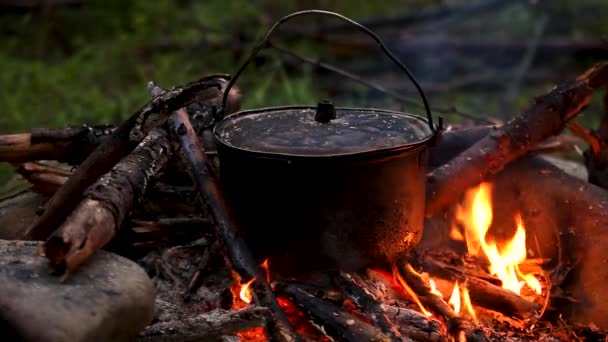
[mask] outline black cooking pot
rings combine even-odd
[[[228,202],[250,246],[258,257],[272,257],[275,267],[339,267],[344,270],[355,270],[374,262],[391,260],[417,244],[422,234],[425,198],[425,175],[429,145],[441,134],[434,126],[428,104],[422,90],[406,68],[384,46],[377,36],[359,24],[334,13],[322,11],[306,11],[292,14],[276,23],[228,85],[225,95],[249,62],[261,48],[268,46],[268,39],[275,28],[283,22],[295,16],[309,14],[328,14],[352,23],[374,38],[387,55],[408,75],[419,91],[427,111],[427,118],[409,114],[385,110],[349,108],[334,108],[330,102],[321,102],[315,107],[284,107],[243,111],[226,117],[214,127],[214,136],[218,147],[221,179]]]

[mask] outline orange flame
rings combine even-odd
[[[454,286],[453,290],[448,302],[453,308],[456,314],[460,315],[462,307],[463,306],[466,313],[477,323],[477,318],[470,299],[469,293],[467,288],[465,287],[460,288],[457,281]]]
[[[398,283],[415,302],[418,306],[423,314],[429,317],[433,314],[425,308],[416,294],[405,281],[400,274],[396,265],[392,263],[392,271],[394,280]],[[405,266],[411,268],[410,264]],[[414,271],[412,267],[411,271]]]
[[[430,291],[431,293],[436,295],[440,297],[443,297],[443,294],[438,290],[435,282],[433,279],[429,279],[429,283],[431,291]]]
[[[523,221],[518,213],[515,217],[517,228],[516,232],[511,240],[506,242],[499,248],[495,241],[488,241],[487,234],[493,220],[491,200],[492,186],[488,183],[482,183],[478,187],[468,191],[465,196],[465,205],[457,207],[456,218],[464,227],[464,235],[469,255],[477,255],[481,252],[487,257],[490,263],[489,271],[502,281],[502,287],[518,294],[522,293],[521,288],[526,285],[539,294],[541,293],[541,284],[532,274],[525,274],[519,269],[519,265],[526,259],[526,234]]]
[[[248,304],[250,304],[253,298],[250,290],[250,286],[256,279],[255,277],[250,280],[244,284],[241,284],[241,287],[239,292],[239,296],[242,301]]]
[[[270,285],[270,277],[269,264],[269,260],[268,258],[264,260],[264,261],[260,266],[265,272],[266,276],[266,280]]]

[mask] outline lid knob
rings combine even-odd
[[[327,123],[336,118],[336,111],[334,106],[332,102],[328,100],[323,100],[318,103],[316,110],[315,117],[315,121],[322,123]]]

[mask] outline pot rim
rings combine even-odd
[[[343,157],[348,158],[358,157],[365,158],[369,157],[388,156],[411,151],[430,144],[440,134],[440,130],[433,131],[429,129],[430,133],[426,136],[414,142],[390,147],[372,149],[364,151],[340,153],[328,154],[305,154],[293,153],[273,152],[250,149],[239,147],[229,143],[220,137],[218,130],[222,123],[245,116],[265,112],[285,110],[315,110],[316,107],[300,105],[287,106],[269,107],[240,111],[232,114],[225,117],[214,126],[213,131],[214,140],[219,144],[244,153],[253,154],[262,157],[274,159],[334,159]],[[371,108],[341,107],[336,107],[336,110],[341,110],[366,111],[400,115],[417,120],[428,125],[428,120],[420,116],[413,114],[383,109]]]

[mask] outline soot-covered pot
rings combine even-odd
[[[317,107],[296,106],[242,111],[224,118],[214,127],[214,138],[218,147],[221,179],[228,203],[253,252],[260,258],[269,257],[276,268],[329,268],[337,266],[344,270],[355,270],[373,263],[391,260],[415,246],[421,238],[424,218],[426,165],[429,147],[441,130],[434,128],[428,104],[420,87],[408,70],[387,50],[376,35],[359,25],[360,29],[372,36],[388,56],[403,70],[418,89],[427,110],[427,117],[385,110],[353,108],[335,108],[330,102],[320,102]],[[314,13],[329,14],[322,11],[309,11],[289,15],[274,26],[231,81],[225,95],[257,51],[267,46],[270,34],[281,23],[292,17]],[[331,13],[352,24],[350,19]]]

